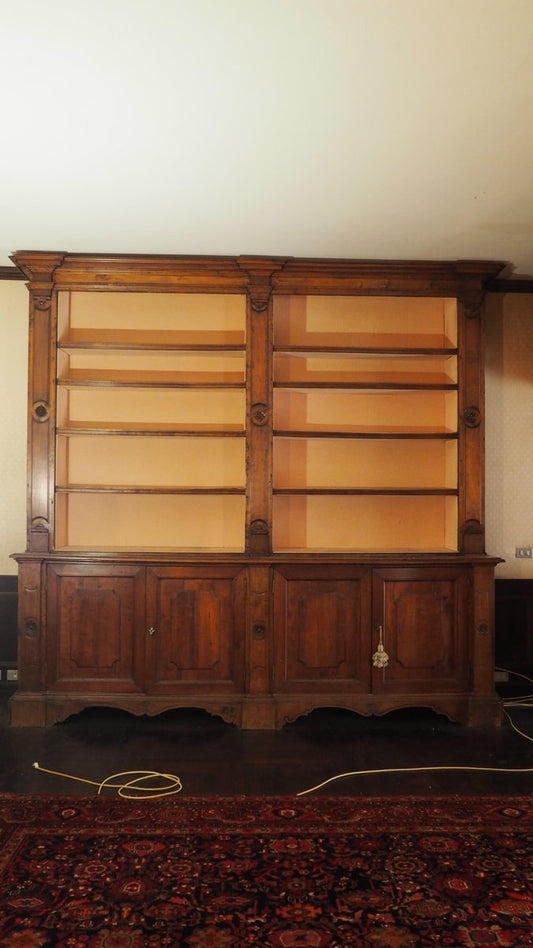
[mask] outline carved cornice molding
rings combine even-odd
[[[90,284],[101,287],[126,285],[153,288],[170,286],[200,292],[204,285],[218,283],[222,291],[249,292],[254,311],[261,312],[266,309],[272,292],[351,292],[368,294],[421,292],[429,290],[437,295],[449,292],[474,296],[486,293],[517,294],[533,294],[533,278],[507,279],[497,277],[506,265],[500,262],[469,260],[442,261],[324,259],[243,255],[235,257],[205,256],[50,253],[39,251],[18,251],[11,256],[14,266],[0,266],[0,280],[26,280],[32,283],[47,283],[53,280],[58,287],[73,288],[87,284],[87,273],[91,274]]]

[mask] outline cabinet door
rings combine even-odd
[[[318,566],[279,566],[274,573],[274,692],[279,693],[332,693],[332,698],[339,691],[368,692],[370,676],[369,636],[370,618],[370,572],[358,568]]]
[[[380,639],[389,659],[387,667],[373,669],[373,692],[401,693],[460,692],[466,690],[468,678],[468,654],[466,636],[467,577],[464,570],[453,568],[393,568],[374,571],[373,588],[373,651],[377,651]]]
[[[148,691],[157,694],[230,694],[242,692],[244,679],[244,607],[245,573],[239,567],[222,565],[209,567],[152,567],[147,570],[147,605],[148,615],[147,658]]]
[[[144,644],[144,568],[136,566],[88,566],[49,565],[47,571],[47,600],[48,614],[46,655],[47,659],[46,680],[48,690],[67,692],[135,693],[143,690]]]

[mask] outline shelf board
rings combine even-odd
[[[244,429],[236,426],[232,428],[227,426],[215,428],[212,424],[203,428],[195,427],[179,428],[173,425],[153,427],[147,424],[143,427],[138,425],[134,428],[125,423],[120,428],[115,421],[111,426],[95,426],[91,427],[84,424],[78,426],[74,424],[57,428],[56,435],[66,437],[86,436],[161,437],[197,437],[204,438],[219,437],[244,438],[246,433]]]
[[[64,349],[125,350],[163,350],[208,352],[213,351],[244,351],[246,347],[244,333],[240,331],[211,330],[207,331],[154,330],[76,329],[70,328],[58,341],[58,348]]]
[[[364,355],[373,355],[381,357],[396,356],[417,358],[427,356],[437,356],[452,357],[458,354],[458,348],[454,346],[430,345],[413,346],[412,344],[393,345],[389,344],[381,345],[374,341],[374,344],[362,343],[355,345],[284,345],[274,345],[273,350],[275,354],[319,358],[334,355],[345,356]]]
[[[423,382],[420,373],[395,372],[381,373],[348,372],[344,373],[338,372],[323,373],[316,371],[310,371],[305,379],[301,377],[293,380],[278,379],[274,378],[274,387],[285,387],[290,386],[295,388],[324,386],[328,388],[339,387],[357,387],[355,386],[386,388],[390,387],[409,388],[427,388],[431,387],[442,388],[449,386],[455,387],[456,383],[450,376],[443,373],[424,373]]]
[[[367,391],[386,390],[409,391],[440,390],[444,391],[457,390],[457,383],[435,382],[390,382],[382,380],[376,381],[345,382],[319,381],[293,382],[274,381],[274,389],[288,389],[305,394],[309,390],[352,390]]]
[[[71,385],[77,382],[82,384],[101,383],[111,383],[114,387],[118,385],[147,385],[159,387],[193,387],[197,386],[206,387],[245,387],[244,372],[201,372],[191,373],[168,371],[129,371],[108,369],[104,370],[84,370],[80,369],[71,371],[68,378],[59,379],[59,384]]]
[[[432,555],[453,554],[457,555],[458,551],[457,547],[453,548],[441,546],[412,547],[358,546],[346,546],[341,549],[316,545],[307,547],[299,546],[290,547],[286,546],[273,548],[273,555],[287,555],[291,554],[306,555],[325,555],[329,556],[356,555],[408,555]]]
[[[172,545],[145,546],[137,545],[133,546],[127,545],[102,545],[94,546],[69,544],[67,545],[56,545],[53,550],[57,553],[71,553],[104,556],[110,555],[133,554],[137,557],[147,554],[174,554],[179,556],[192,554],[207,555],[243,554],[245,546],[230,546],[226,547],[214,546],[178,546]]]
[[[162,380],[159,373],[156,379],[147,381],[142,379],[132,380],[117,379],[116,374],[109,374],[108,378],[103,377],[105,373],[99,373],[99,378],[81,377],[75,377],[61,378],[57,380],[58,386],[70,388],[109,388],[116,389],[120,388],[149,389],[196,389],[200,390],[217,389],[224,391],[230,389],[244,390],[246,386],[245,380],[224,382],[218,381],[182,381]],[[175,373],[168,374],[175,378]]]
[[[274,351],[299,352],[317,352],[321,351],[393,353],[414,352],[424,352],[452,354],[457,352],[457,343],[443,333],[417,333],[369,332],[311,331],[305,331],[305,327],[299,327],[299,333],[293,332],[291,341],[282,342],[285,326],[274,321]]]
[[[274,430],[273,434],[274,438],[301,439],[313,440],[319,439],[380,440],[457,440],[458,434],[453,431],[447,431],[423,430],[411,431],[391,429],[364,431],[360,429],[355,431],[340,430],[336,431],[328,427],[327,429],[299,430]]]
[[[313,488],[304,487],[298,488],[288,488],[276,487],[272,490],[274,495],[290,495],[311,496],[316,495],[361,496],[458,496],[458,488],[333,488],[329,487]]]
[[[172,495],[245,495],[245,487],[181,487],[177,486],[163,487],[130,486],[108,485],[86,485],[56,485],[56,493],[65,494],[129,494]]]

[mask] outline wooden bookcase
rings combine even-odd
[[[337,706],[372,715],[407,706],[426,706],[473,726],[500,722],[500,704],[493,687],[495,557],[486,556],[484,541],[482,316],[484,287],[501,265],[484,262],[382,263],[249,257],[217,258],[18,252],[12,258],[28,278],[30,290],[28,544],[19,561],[19,687],[10,707],[13,725],[44,725],[93,705],[119,707],[140,715],[196,705],[248,729],[277,727],[320,706]]]

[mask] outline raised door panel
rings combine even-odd
[[[468,597],[466,572],[460,569],[400,569],[376,570],[374,574],[374,636],[373,649],[377,651],[381,642],[388,657],[388,665],[374,668],[373,691],[379,692],[419,694],[433,692],[457,693],[466,690],[468,682],[468,661],[465,620]]]
[[[274,577],[274,690],[277,694],[344,692],[360,693],[368,691],[370,678],[369,635],[370,573],[362,569],[347,567],[311,567],[285,566],[275,569]]]
[[[110,567],[49,565],[47,573],[47,598],[48,610],[46,679],[48,690],[66,692],[135,693],[143,690],[144,656],[144,568],[136,566],[128,567],[120,566]]]
[[[147,598],[149,623],[147,660],[148,690],[155,694],[230,694],[242,692],[244,679],[244,603],[245,573],[240,568],[221,565],[210,567],[154,567],[148,569]]]

